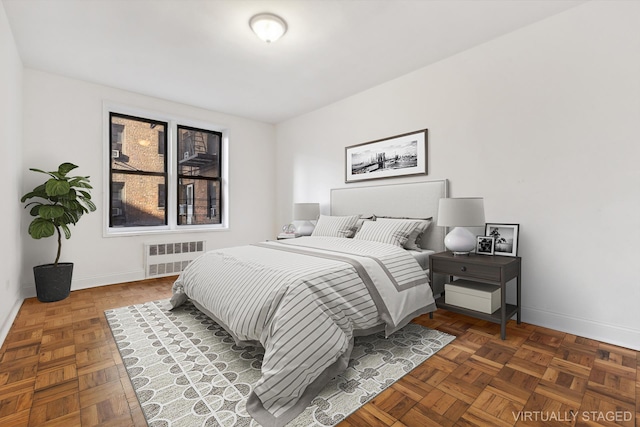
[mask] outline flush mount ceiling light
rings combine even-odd
[[[287,24],[283,19],[276,15],[269,13],[261,13],[252,17],[249,22],[251,28],[259,38],[268,43],[274,42],[284,35],[287,29]]]

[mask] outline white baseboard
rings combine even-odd
[[[522,307],[522,320],[528,323],[576,335],[635,350],[640,352],[640,330],[599,322],[593,321],[589,319],[579,318],[529,307]]]
[[[72,290],[77,290],[90,288],[99,286],[123,283],[127,282],[145,280],[145,274],[144,269],[134,271],[100,276],[81,278],[72,281]]]
[[[134,271],[114,274],[80,278],[74,277],[72,280],[71,291],[90,288],[107,285],[116,284],[134,281],[144,280],[145,278],[144,269]],[[25,298],[34,297],[36,296],[35,283],[30,283],[23,286],[22,292]]]
[[[14,303],[8,315],[4,320],[0,328],[0,347],[3,344],[10,330],[17,315],[24,300],[23,298],[18,297]]]

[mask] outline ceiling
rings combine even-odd
[[[2,0],[24,66],[208,109],[275,124],[316,109],[403,75],[575,6],[584,1],[499,0],[110,0]],[[288,22],[288,31],[280,41],[267,45],[253,34],[247,23],[252,15],[263,12],[276,13]]]

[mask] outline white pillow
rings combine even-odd
[[[360,216],[359,215],[345,216],[332,216],[320,215],[314,230],[310,236],[335,237],[352,237],[358,220]]]
[[[364,223],[364,222],[371,221],[375,221],[375,216],[373,215],[367,215],[369,216],[364,215],[360,215],[360,216],[353,229],[353,234],[349,237],[353,237],[361,228]]]
[[[376,221],[383,222],[390,222],[394,221],[399,222],[414,222],[418,224],[416,228],[412,232],[403,246],[406,249],[411,250],[422,251],[419,242],[424,232],[428,229],[432,222],[432,218],[426,219],[406,219],[394,218],[376,217]]]
[[[353,240],[365,240],[391,244],[402,247],[407,241],[409,237],[418,225],[418,221],[381,221],[378,220],[365,222],[362,227],[355,236]]]

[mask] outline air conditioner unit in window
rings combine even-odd
[[[180,204],[179,207],[179,215],[186,215],[186,204]]]
[[[122,209],[120,208],[112,208],[112,216],[118,216],[122,215]]]
[[[113,158],[119,158],[120,156],[120,150],[111,150],[112,159]]]
[[[185,151],[187,152],[184,152],[184,159],[188,159],[190,156],[190,155],[189,151]]]

